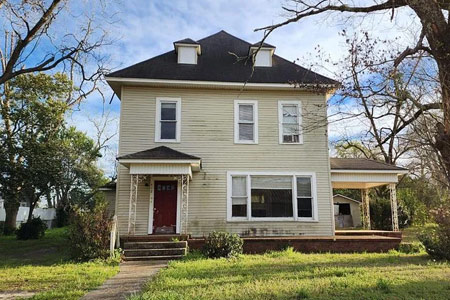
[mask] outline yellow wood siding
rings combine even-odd
[[[245,235],[333,235],[333,219],[328,150],[327,129],[325,125],[318,125],[318,120],[325,120],[326,112],[326,105],[325,95],[302,92],[298,90],[286,91],[244,91],[201,89],[180,89],[133,87],[122,87],[119,156],[163,145],[202,158],[202,170],[193,174],[189,192],[188,232],[195,236],[202,236],[213,230],[225,230]],[[263,222],[259,221],[245,222],[226,222],[227,197],[226,176],[227,171],[293,171],[316,172],[319,222]],[[155,121],[156,97],[168,97],[181,98],[181,143],[155,143]],[[279,144],[278,129],[278,100],[300,100],[302,104],[304,135],[302,145]],[[236,99],[258,101],[259,131],[259,144],[234,144],[234,103]],[[130,177],[128,168],[120,166],[119,171],[116,208],[121,234],[127,234],[130,188]],[[149,201],[149,187],[142,183],[139,189],[137,211],[136,234],[147,234]]]

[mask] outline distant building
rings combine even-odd
[[[335,228],[343,228],[360,227],[362,226],[361,217],[361,202],[357,200],[351,198],[340,194],[333,195],[334,210],[335,222]]]

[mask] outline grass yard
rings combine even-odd
[[[47,231],[44,239],[23,241],[16,240],[15,236],[0,236],[0,293],[11,292],[38,292],[30,299],[78,299],[89,290],[94,288],[118,272],[118,264],[102,262],[77,263],[69,261],[67,234],[67,228],[60,228]]]
[[[344,299],[348,300],[387,299],[423,299],[446,300],[450,299],[450,263],[432,262],[426,254],[407,255],[394,252],[383,254],[301,254],[289,250],[262,255],[244,255],[236,260],[193,258],[171,263],[168,268],[163,270],[149,283],[142,295],[132,297],[133,300],[142,299],[174,300],[179,299],[249,299],[253,300],[266,299]]]

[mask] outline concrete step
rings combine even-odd
[[[135,236],[121,236],[121,240],[123,243],[132,242],[143,242],[162,241],[171,241],[175,240],[182,241],[187,241],[189,236],[188,235],[172,234],[154,234],[156,235]]]
[[[141,256],[125,257],[124,260],[127,261],[139,261],[158,260],[175,260],[182,259],[183,257],[183,255],[166,255],[164,256]]]
[[[125,249],[124,252],[125,257],[133,257],[152,256],[165,256],[182,255],[182,256],[186,254],[186,248],[167,248],[165,249]]]
[[[181,241],[177,242],[128,242],[124,243],[124,249],[157,249],[178,248],[187,248],[187,241]]]

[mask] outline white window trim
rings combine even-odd
[[[273,172],[269,171],[265,172],[255,171],[227,171],[227,222],[247,222],[251,221],[262,222],[278,222],[282,221],[305,222],[319,222],[318,211],[317,191],[316,176],[315,172]],[[259,176],[257,175],[270,176],[292,176],[292,187],[293,217],[251,217],[251,176]],[[247,217],[232,217],[232,176],[247,176]],[[312,218],[298,217],[297,202],[297,192],[296,177],[311,177],[311,181],[312,205]]]
[[[289,101],[282,100],[278,101],[278,111],[279,133],[279,144],[292,144],[294,145],[303,144],[303,140],[302,117],[302,105],[301,101],[297,100],[293,101],[291,100]],[[300,129],[299,136],[299,142],[293,143],[289,143],[283,142],[283,111],[282,109],[283,105],[297,105],[298,107],[298,124]]]
[[[234,143],[237,144],[258,144],[258,101],[256,100],[235,100],[234,103]],[[253,137],[254,137],[253,141],[245,140],[239,140],[239,105],[242,104],[249,104],[253,105],[253,114],[254,128]]]
[[[160,97],[156,97],[156,106],[155,129],[155,142],[175,143],[179,143],[181,140],[181,98],[174,98]],[[176,103],[176,122],[177,120],[176,129],[176,139],[161,139],[161,103]]]

